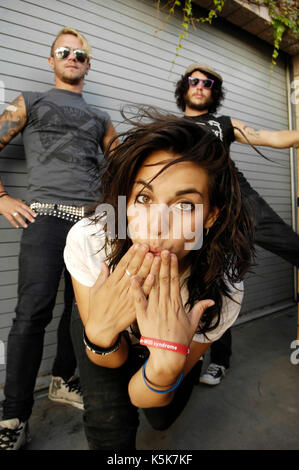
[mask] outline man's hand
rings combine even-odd
[[[36,221],[35,220],[36,214],[30,207],[26,205],[26,203],[19,199],[13,198],[8,195],[6,195],[0,198],[0,212],[10,223],[13,227],[18,228],[20,227],[27,228],[28,226],[25,220],[32,222]]]

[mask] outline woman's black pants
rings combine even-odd
[[[88,359],[83,342],[83,326],[76,306],[74,306],[71,324],[71,332],[79,370],[84,402],[84,427],[90,450],[131,450],[136,448],[136,435],[139,422],[138,409],[131,404],[128,393],[128,384],[131,377],[142,365],[145,360],[145,348],[139,346],[130,348],[128,360],[122,367],[115,369],[104,368],[96,365]],[[200,373],[196,369],[201,366],[201,360],[198,363],[181,383],[177,390],[173,400],[170,404],[164,407],[143,409],[144,413],[154,429],[161,430],[167,429],[179,415],[187,403],[193,389],[194,379]]]

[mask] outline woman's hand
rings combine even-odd
[[[211,300],[204,300],[197,303],[187,315],[185,312],[181,297],[177,257],[167,251],[163,251],[161,255],[161,265],[159,273],[154,282],[147,300],[136,277],[131,280],[135,303],[136,315],[140,331],[143,336],[177,343],[189,346],[198,327],[199,320],[206,309],[215,303]],[[182,354],[167,350],[149,347],[150,353],[150,357],[146,369],[147,376],[153,382],[162,386],[170,383],[174,381],[184,366],[187,357]]]
[[[149,249],[147,245],[133,245],[123,257],[111,275],[108,266],[102,262],[102,270],[95,284],[90,288],[89,295],[89,306],[88,319],[85,326],[86,334],[90,341],[102,347],[110,347],[116,340],[120,332],[125,330],[136,318],[133,296],[131,292],[130,276],[136,275],[146,297],[149,293],[153,283],[153,276],[147,277],[151,271],[155,274],[155,266],[153,254],[148,252]]]

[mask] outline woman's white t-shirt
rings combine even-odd
[[[84,218],[73,226],[68,234],[64,251],[64,258],[67,269],[73,278],[81,284],[89,287],[93,286],[99,275],[101,270],[101,262],[105,262],[106,258],[105,247],[104,249],[106,235],[103,229],[103,224],[100,222],[95,223],[92,219]],[[224,296],[220,322],[218,326],[213,330],[205,335],[203,334],[195,334],[192,340],[202,343],[213,342],[219,339],[224,333],[235,321],[240,311],[243,295],[243,282],[231,286],[231,296],[233,300]],[[181,291],[182,299],[184,304],[188,297],[188,290],[184,282]]]

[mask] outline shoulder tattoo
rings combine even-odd
[[[25,105],[23,97],[20,95],[10,104],[9,104],[0,117],[0,151],[7,144],[9,143],[14,136],[18,134],[25,124],[27,119]]]

